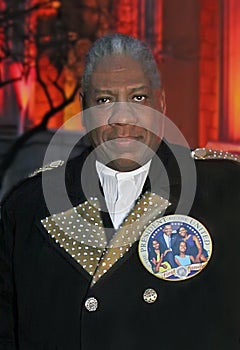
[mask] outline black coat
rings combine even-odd
[[[71,256],[64,246],[64,242],[57,242],[44,227],[40,220],[51,215],[53,210],[57,213],[69,210],[69,203],[63,199],[65,195],[59,179],[64,176],[65,167],[39,174],[23,182],[3,201],[0,251],[0,350],[97,350],[136,350],[156,349],[171,350],[181,349],[190,350],[240,350],[240,314],[239,259],[240,245],[239,222],[240,198],[240,168],[239,163],[225,160],[196,161],[197,177],[197,190],[188,215],[200,221],[210,232],[213,242],[213,254],[209,263],[203,271],[193,278],[178,282],[170,282],[160,279],[148,272],[140,261],[138,254],[138,241],[134,242],[129,250],[91,287],[91,276],[75,258]],[[88,154],[87,150],[86,154],[69,162],[66,169],[66,188],[73,207],[83,202],[91,195],[102,196],[94,166],[89,166],[86,188],[82,188],[80,178],[84,159]],[[169,199],[171,203],[164,214],[174,214],[178,205],[181,192],[181,175],[176,159],[165,144],[160,147],[159,155],[170,180],[170,190]],[[163,173],[153,160],[149,178],[146,182],[144,189],[156,192],[163,196],[167,196],[167,185],[163,178]],[[149,288],[154,289],[159,296],[154,303],[146,303],[143,298],[143,292]],[[45,178],[45,185],[53,191],[46,194],[55,208],[50,210],[46,204],[42,187],[42,174]],[[94,297],[98,302],[97,310],[92,312],[86,310],[85,301],[90,297]],[[109,237],[113,231],[108,213],[101,216],[105,226],[110,228]],[[180,149],[181,157],[190,157],[189,151]],[[101,209],[105,203],[100,200]],[[181,208],[176,210],[181,214]]]

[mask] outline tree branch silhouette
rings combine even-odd
[[[26,144],[27,141],[37,134],[41,132],[46,130],[49,120],[57,113],[62,110],[68,105],[74,101],[74,99],[78,92],[80,86],[77,82],[70,96],[65,99],[57,106],[52,108],[43,116],[42,120],[39,124],[32,128],[28,130],[18,138],[16,140],[10,147],[4,155],[0,164],[0,187],[1,187],[5,174],[8,169],[13,163],[22,147]]]

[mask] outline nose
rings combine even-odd
[[[108,124],[129,124],[133,125],[137,124],[138,119],[137,114],[136,108],[135,108],[133,103],[123,102],[115,102],[112,107],[110,116],[108,120]]]

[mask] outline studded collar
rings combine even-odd
[[[93,277],[92,281],[92,285],[96,283],[106,272],[128,252],[131,247],[139,238],[145,228],[168,207],[169,202],[163,198],[153,193],[147,192],[138,200],[134,208],[129,214],[123,223],[108,243],[106,238],[106,234],[100,214],[101,209],[97,198],[90,198],[90,200],[59,214],[55,214],[42,220],[41,221],[44,227],[59,246],[63,249]]]

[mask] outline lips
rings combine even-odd
[[[132,141],[135,140],[139,141],[138,140],[142,137],[138,135],[117,135],[113,137],[111,137],[110,141],[117,141],[115,140],[119,141],[130,140]]]
[[[116,145],[118,147],[137,147],[140,140],[140,137],[137,137],[127,136],[125,137],[117,137],[113,139],[112,139],[109,141],[113,144],[111,145]]]
[[[123,141],[123,143],[126,142],[130,142],[137,141],[138,139],[138,137],[127,136],[125,137],[117,137],[112,140],[113,141],[122,143]]]

